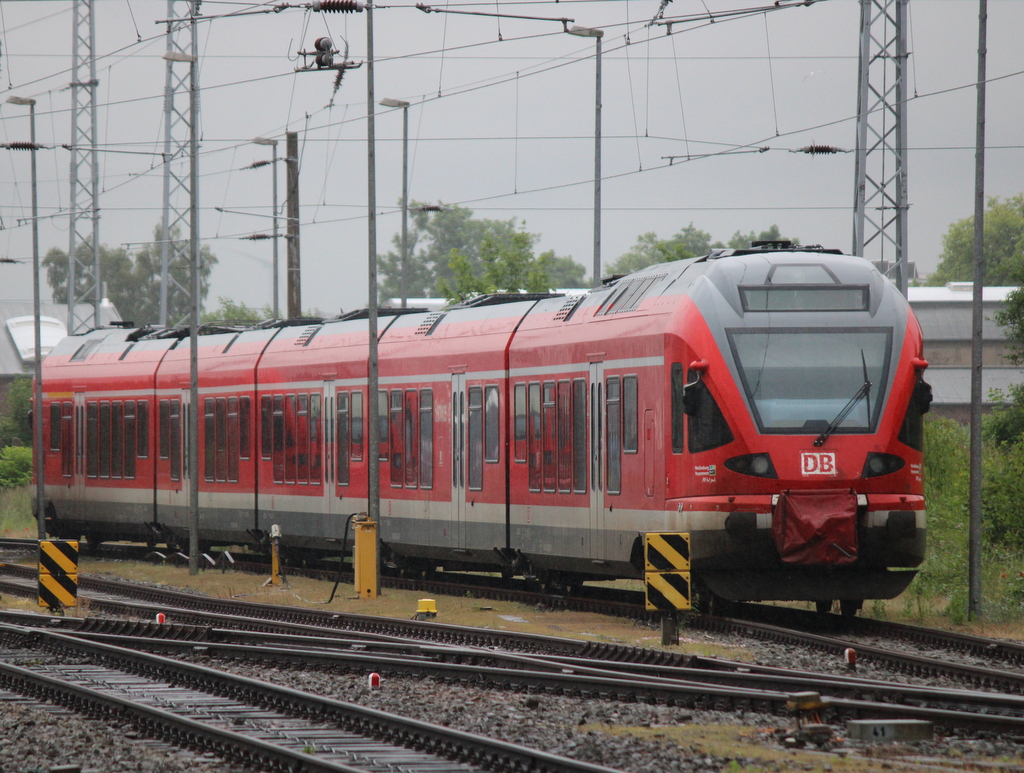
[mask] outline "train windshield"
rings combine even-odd
[[[760,431],[764,433],[817,433],[825,431],[869,381],[872,387],[853,404],[849,412],[833,429],[836,434],[874,431],[887,386],[892,339],[892,329],[878,328],[833,329],[745,329],[728,331],[729,341],[747,398]]]

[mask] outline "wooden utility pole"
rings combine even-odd
[[[298,141],[297,132],[286,132],[287,203],[287,318],[296,318],[301,316],[301,291],[299,221],[299,188]]]

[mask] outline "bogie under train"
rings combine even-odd
[[[367,448],[368,323],[365,313],[236,329],[206,327],[198,339],[200,536],[204,545],[262,542],[276,523],[289,549],[335,550],[349,515],[367,510],[369,464],[380,464],[382,545],[388,562],[411,571],[470,568],[533,576],[567,586],[587,580],[643,576],[642,537],[649,532],[688,532],[694,582],[725,599],[841,600],[853,609],[865,598],[892,598],[906,587],[924,556],[925,518],[922,478],[922,418],[930,403],[920,329],[904,298],[868,261],[824,250],[776,244],[648,267],[581,295],[488,295],[432,313],[381,309],[379,336],[378,449]],[[187,544],[189,373],[188,331],[117,328],[66,338],[44,361],[45,496],[48,532],[57,537]]]

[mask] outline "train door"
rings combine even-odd
[[[189,502],[189,468],[188,447],[189,419],[188,406],[190,394],[190,389],[182,389],[179,396],[169,401],[167,422],[169,475],[170,485],[168,493],[168,503],[171,508],[172,525],[179,528],[187,528],[188,521],[187,514]]]
[[[605,465],[604,442],[605,400],[604,391],[604,362],[590,363],[590,454],[590,471],[591,477],[589,523],[590,558],[597,560],[603,559],[603,535],[605,527]]]
[[[452,441],[451,457],[452,467],[451,525],[451,535],[450,546],[456,548],[465,548],[466,486],[466,400],[465,373],[452,374],[452,403],[451,407],[452,421],[451,435]]]
[[[75,391],[73,397],[73,424],[74,428],[72,440],[73,448],[72,480],[70,488],[71,500],[67,503],[68,509],[68,517],[72,519],[84,517],[84,506],[86,474],[85,463],[85,393],[80,391]]]
[[[335,381],[325,379],[323,383],[323,397],[324,403],[322,413],[323,422],[319,429],[322,449],[323,493],[324,500],[322,507],[326,524],[333,524],[333,516],[338,510],[336,489],[337,485],[335,463]],[[333,531],[333,526],[328,526],[328,531]]]

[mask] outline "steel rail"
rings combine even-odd
[[[161,739],[175,745],[201,749],[232,761],[239,762],[263,770],[317,773],[366,773],[365,769],[331,762],[185,717],[167,711],[42,674],[0,660],[0,684],[4,689],[41,700],[56,703],[78,712],[100,717],[109,722],[115,720],[132,724],[143,734]]]
[[[55,653],[94,658],[122,669],[128,668],[143,676],[187,683],[197,689],[297,716],[314,717],[319,721],[330,721],[347,730],[490,769],[528,770],[537,773],[613,773],[609,768],[566,758],[502,741],[432,724],[246,677],[225,673],[212,668],[84,639],[55,631],[0,624],[0,630],[25,639]]]
[[[286,650],[279,640],[263,645],[210,641],[198,645],[193,642],[87,633],[84,637],[134,649],[182,654],[191,653],[229,660],[245,660],[279,667],[283,664],[319,667],[335,672],[339,669],[430,676],[466,683],[494,685],[504,689],[541,690],[550,693],[682,705],[692,708],[711,707],[748,708],[752,706],[781,715],[788,713],[786,703],[793,692],[817,691],[831,700],[847,699],[846,709],[855,709],[863,703],[902,707],[898,714],[906,716],[922,708],[959,712],[955,718],[961,723],[966,712],[1024,719],[1024,700],[1021,696],[891,683],[868,679],[772,669],[747,671],[692,668],[633,668],[627,665],[576,658],[549,658],[457,649],[425,648],[419,653],[384,654],[377,652],[328,651],[327,646],[298,648],[295,636]],[[987,719],[957,725],[974,729],[991,729],[991,722]],[[452,658],[474,660],[473,664],[454,662]],[[1022,725],[1011,723],[1009,729],[1021,729]]]

